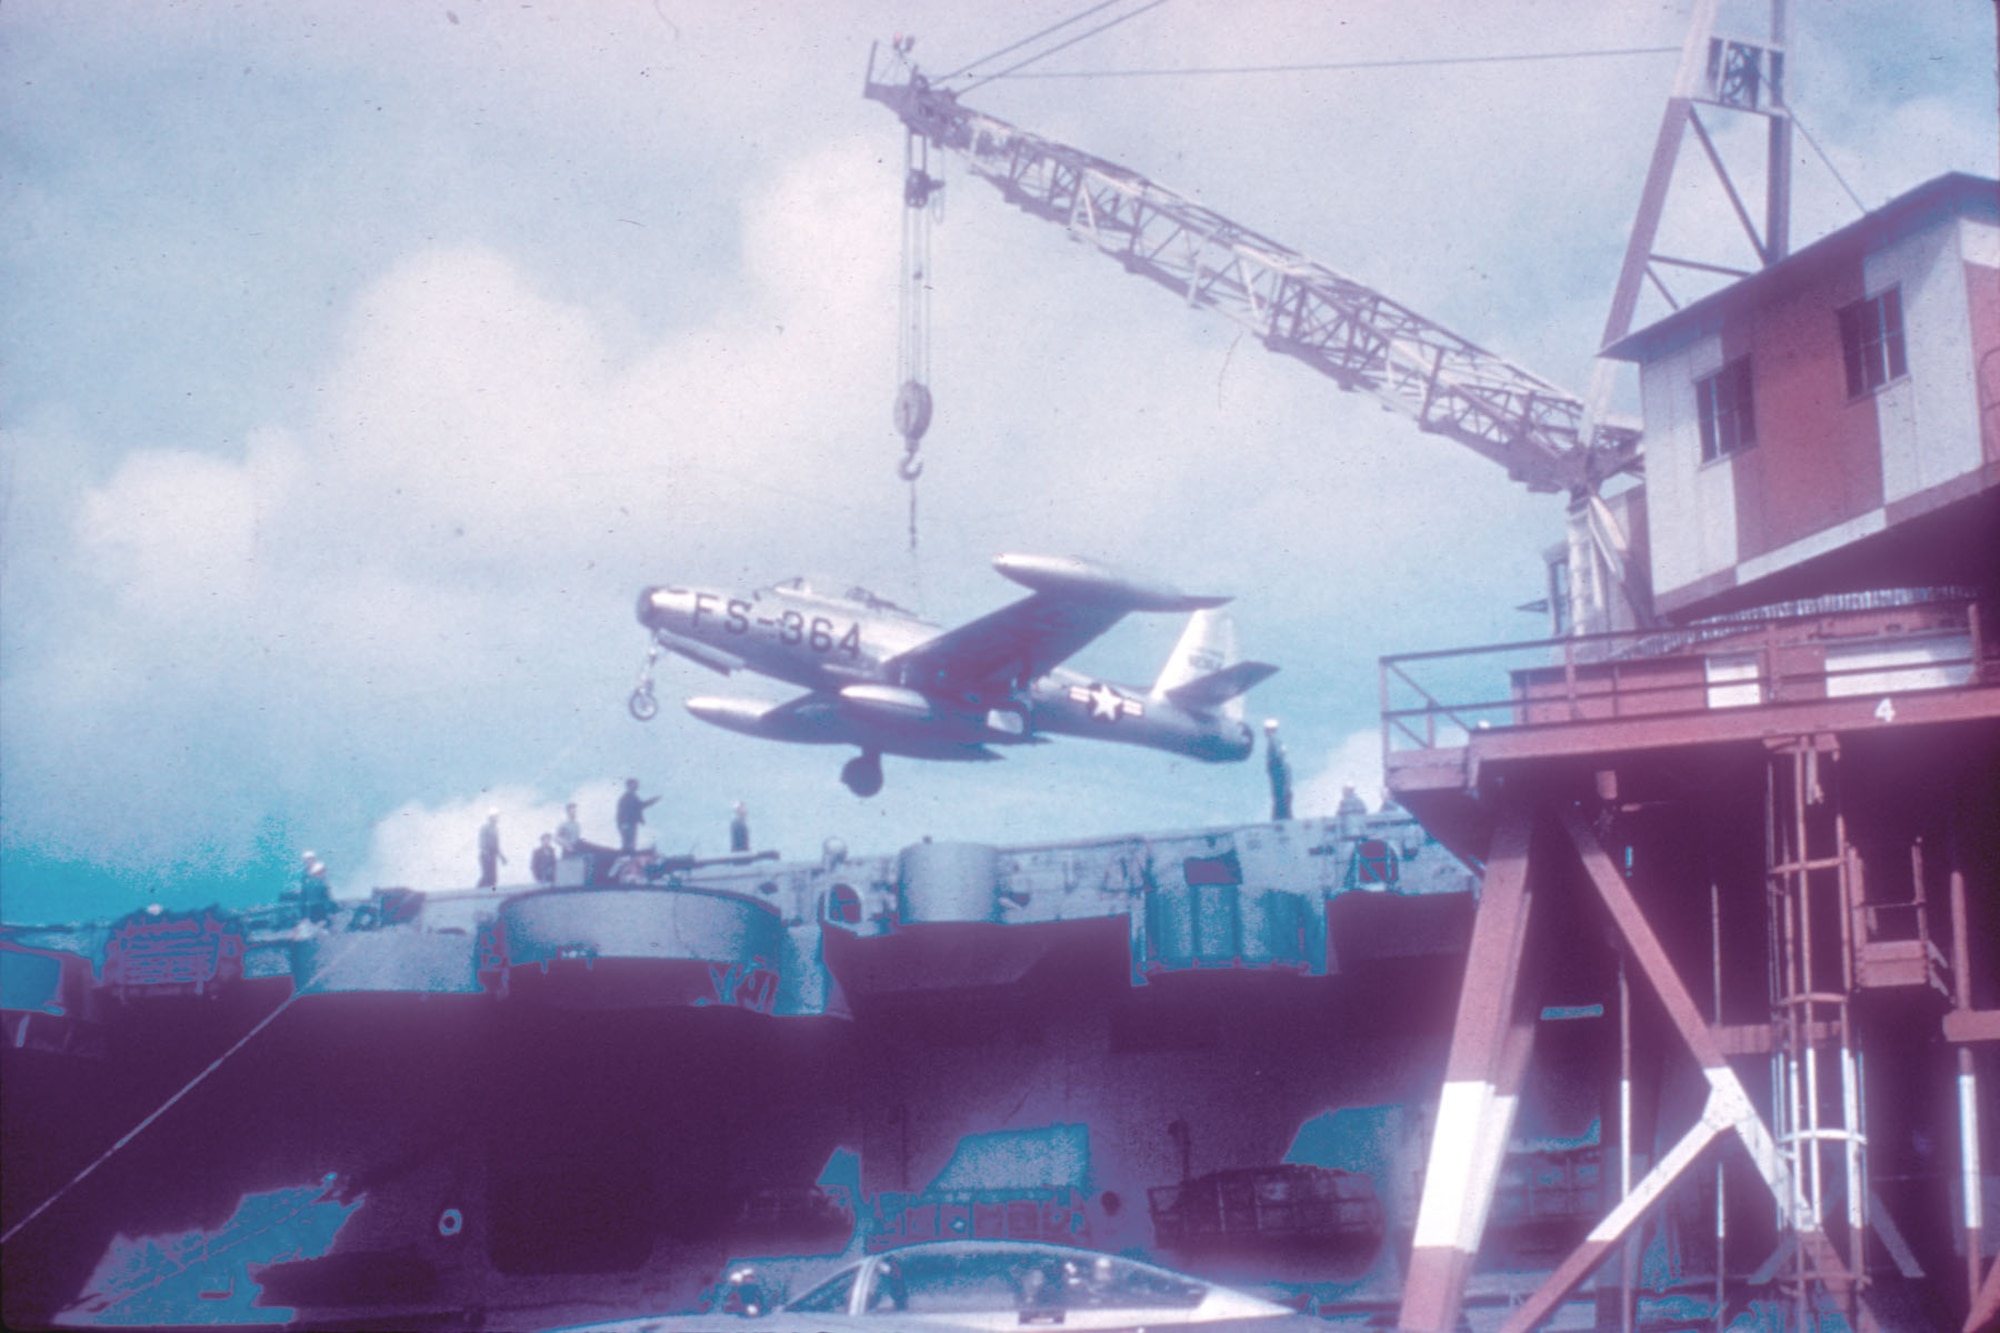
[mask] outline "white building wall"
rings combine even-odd
[[[1977,468],[1981,461],[1964,263],[1969,231],[1994,231],[1959,218],[1907,238],[1864,259],[1864,290],[1871,296],[1900,284],[1909,376],[1878,391],[1874,399],[1881,442],[1884,499],[1891,504]]]
[[[1966,263],[2000,271],[2000,225],[1969,219],[1960,219],[1959,238],[1962,259]]]
[[[1670,593],[1734,565],[1737,559],[1737,527],[1733,471],[1727,459],[1703,465],[1694,382],[1721,369],[1722,351],[1720,335],[1709,335],[1644,367],[1642,374],[1642,408],[1645,422],[1646,478],[1653,585],[1657,593]]]

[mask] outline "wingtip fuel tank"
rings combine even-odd
[[[1132,611],[1186,613],[1220,606],[1230,601],[1230,597],[1190,595],[1161,582],[1143,579],[1083,557],[1004,554],[993,559],[995,569],[1009,579],[1035,591],[1077,600],[1118,606]]]

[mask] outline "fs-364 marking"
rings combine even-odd
[[[734,635],[750,634],[753,626],[768,632],[785,645],[803,645],[818,653],[836,653],[858,659],[860,652],[859,621],[848,622],[843,633],[839,623],[825,616],[808,617],[796,610],[786,610],[780,616],[750,619],[751,603],[742,599],[721,597],[710,592],[696,593],[690,623],[698,630],[704,618],[721,617],[725,632]]]

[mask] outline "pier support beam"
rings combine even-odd
[[[1700,1065],[1711,1089],[1700,1119],[1524,1304],[1512,1311],[1502,1333],[1525,1333],[1547,1318],[1714,1139],[1729,1130],[1735,1131],[1826,1286],[1843,1294],[1851,1287],[1851,1275],[1821,1228],[1821,1222],[1796,1194],[1790,1166],[1725,1056],[1712,1028],[1706,1023],[1618,869],[1578,811],[1563,808],[1557,815],[1598,895],[1608,909],[1630,953],[1657,994],[1670,1021]]]
[[[1532,902],[1528,884],[1531,813],[1519,807],[1503,813],[1489,848],[1432,1141],[1398,1327],[1411,1333],[1450,1333],[1456,1323],[1512,1124],[1513,1112],[1532,1040],[1533,1024],[1514,1022],[1515,994]]]

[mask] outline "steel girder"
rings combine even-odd
[[[1180,294],[1192,306],[1214,310],[1256,334],[1270,350],[1300,359],[1348,390],[1365,392],[1411,418],[1420,429],[1458,441],[1507,468],[1511,477],[1537,491],[1588,494],[1611,475],[1640,470],[1638,431],[1602,423],[1588,429],[1584,401],[1380,293],[1130,170],[971,109],[914,75],[907,83],[867,83],[866,94],[893,109],[910,129],[956,155],[1023,211],[1063,226],[1130,270]]]

